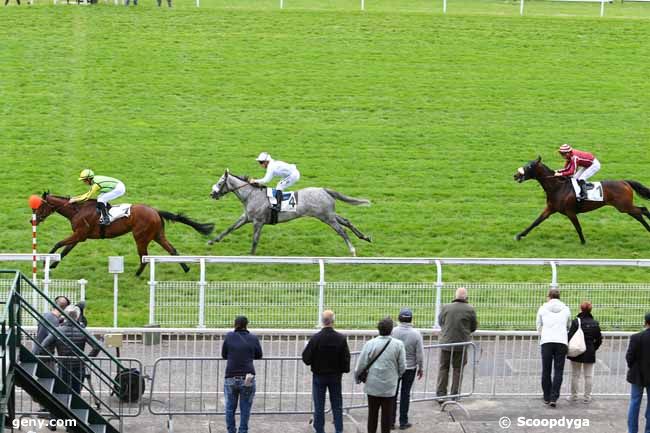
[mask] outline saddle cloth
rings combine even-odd
[[[296,212],[297,208],[298,196],[297,192],[283,192],[283,197],[281,205],[281,212]],[[267,188],[267,195],[270,204],[275,204],[275,197],[276,189],[272,188]]]
[[[129,217],[131,209],[132,204],[121,204],[119,205],[111,206],[108,212],[110,217],[110,223],[122,218]]]
[[[587,197],[587,201],[592,201],[601,202],[604,200],[602,187],[601,182],[586,182]],[[574,191],[577,197],[580,193],[580,187],[577,181],[573,177],[571,180]]]

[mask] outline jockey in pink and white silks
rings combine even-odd
[[[276,186],[276,190],[275,197],[269,196],[272,208],[278,212],[280,211],[283,191],[297,182],[300,178],[300,173],[295,164],[291,164],[278,160],[274,160],[268,152],[262,152],[256,159],[259,164],[266,169],[266,173],[264,177],[260,179],[250,179],[250,183],[256,183],[265,185],[272,181],[273,177],[282,177]]]
[[[562,169],[554,171],[556,176],[574,177],[580,187],[580,194],[577,201],[587,200],[586,181],[596,173],[601,167],[600,163],[596,157],[591,153],[574,149],[569,144],[564,144],[557,150],[566,161],[565,165]]]

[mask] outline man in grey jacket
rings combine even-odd
[[[397,391],[393,404],[391,423],[395,427],[397,407],[397,401],[398,393],[400,396],[400,407],[399,428],[402,430],[407,429],[413,425],[408,420],[408,415],[410,400],[410,392],[416,376],[421,379],[423,375],[423,339],[421,333],[412,327],[413,313],[409,308],[402,308],[398,316],[399,326],[392,331],[392,336],[402,341],[405,347],[406,361],[406,369],[402,376],[398,382]]]
[[[439,316],[439,322],[441,329],[438,340],[439,344],[462,343],[471,341],[471,334],[477,330],[477,318],[475,310],[467,301],[467,290],[463,286],[456,290],[455,299],[449,304],[443,306]],[[460,393],[462,375],[464,366],[467,362],[468,353],[466,345],[443,347],[440,353],[440,359],[436,394],[440,397],[447,396],[449,369],[451,364],[453,369],[451,394],[455,400]],[[437,401],[442,404],[442,399]]]

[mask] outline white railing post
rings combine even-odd
[[[601,0],[600,3],[601,4],[600,11],[600,17],[603,17],[604,15],[604,5],[606,0]]]
[[[200,0],[196,0],[196,6],[197,8],[200,7]]]
[[[116,328],[118,327],[118,273],[113,273],[114,278],[114,282],[113,311],[113,327]]]
[[[280,9],[283,9],[284,7],[284,0],[280,0]]]
[[[361,0],[361,10],[364,11],[365,9],[365,0]]]
[[[151,258],[149,263],[150,269],[150,276],[149,285],[150,289],[149,310],[149,325],[155,324],[155,288],[156,284],[155,277],[155,259]]]
[[[551,261],[550,263],[552,272],[552,280],[550,286],[551,288],[556,289],[558,288],[557,275],[557,265],[555,261]]]
[[[520,16],[523,16],[524,14],[524,0],[520,0]]]
[[[86,286],[88,282],[88,281],[84,279],[79,279],[78,282],[80,289],[80,297],[79,301],[85,301],[86,293]]]
[[[50,271],[50,258],[48,255],[45,259],[44,269],[43,290],[46,297],[49,298]],[[47,312],[49,309],[49,305],[46,299],[43,299],[43,312]]]
[[[205,328],[205,296],[206,278],[206,274],[205,259],[200,259],[200,269],[199,292],[199,307],[198,328]]]
[[[320,325],[320,321],[323,310],[324,312],[325,290],[325,265],[323,259],[318,259],[319,269],[319,293],[318,310],[318,314],[316,324],[317,329]]]
[[[446,14],[447,8],[447,0],[443,0],[443,14]]]
[[[439,317],[441,306],[441,290],[443,285],[442,278],[442,265],[440,260],[435,260],[437,276],[436,281],[436,293],[434,325],[435,331],[440,329],[439,321]]]

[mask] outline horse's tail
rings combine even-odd
[[[174,222],[179,222],[190,226],[200,233],[204,235],[208,235],[212,232],[214,228],[214,224],[210,223],[199,223],[187,217],[182,214],[176,214],[169,212],[157,210],[158,214],[165,220],[168,220]]]
[[[631,180],[626,180],[625,182],[629,184],[639,196],[643,197],[642,198],[650,200],[650,189],[646,187],[642,184],[639,182]]]
[[[361,199],[347,196],[336,191],[328,189],[325,189],[326,192],[335,199],[343,201],[350,204],[357,205],[370,205],[371,203],[368,199]]]

